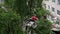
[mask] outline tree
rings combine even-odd
[[[22,27],[20,25],[20,21],[21,17],[15,12],[12,11],[12,9],[8,9],[8,11],[7,13],[4,9],[0,8],[0,34],[23,34],[23,33],[20,27]]]
[[[49,20],[45,19],[41,19],[36,23],[38,24],[36,28],[33,30],[38,33],[36,34],[55,34],[55,33],[51,31],[51,26],[52,24]]]
[[[14,1],[16,0],[4,0],[4,5],[7,7],[12,8],[13,4],[14,6]]]
[[[38,24],[37,24],[38,26],[34,29],[38,34],[52,34],[52,32],[50,26],[51,26],[51,23],[48,20],[45,20],[45,19],[41,19],[43,17],[47,16],[47,14],[48,12],[42,8],[42,2],[43,0],[16,0],[14,2],[12,1],[10,2],[10,0],[6,0],[6,3],[8,3],[7,5],[10,5],[11,6],[12,5],[13,12],[16,11],[17,14],[19,14],[21,18],[20,20],[22,21],[20,23],[22,25],[23,24],[23,21],[26,16],[29,16],[29,17],[32,16],[33,14],[36,14],[38,17],[39,18]],[[42,25],[42,26],[39,26],[39,25]],[[19,29],[19,28],[16,28]],[[12,2],[13,2],[13,3]],[[10,8],[11,9],[11,8]],[[14,13],[13,13],[14,14]],[[22,27],[21,27],[22,28]],[[21,30],[20,30],[21,31]],[[40,31],[39,31],[40,30]]]

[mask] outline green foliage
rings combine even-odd
[[[51,30],[51,24],[53,24],[49,21],[45,19],[46,20],[40,19],[37,24],[38,25],[35,29],[35,31],[39,34],[54,34]]]
[[[14,3],[13,9],[17,11],[17,13],[21,14],[19,15],[22,16],[26,16],[28,11],[27,10],[26,0],[16,0]]]
[[[4,0],[4,6],[11,8],[13,7],[14,3],[15,0]]]
[[[20,19],[21,17],[17,14],[15,13],[17,12],[14,12],[10,9],[8,9],[8,12],[6,12],[2,9],[0,7],[0,34],[23,34],[23,32],[20,27]]]
[[[42,8],[42,9],[37,10],[37,13],[36,13],[39,19],[40,18],[43,16],[47,16],[49,13],[49,11]]]
[[[17,0],[14,2],[13,9],[17,11],[18,14],[19,12],[20,16],[24,16],[23,17],[30,15],[29,16],[33,15],[34,9],[41,8],[42,8],[42,1],[44,0],[28,0],[30,1],[26,0]],[[28,1],[28,6],[27,4]],[[36,10],[35,12],[37,12]]]

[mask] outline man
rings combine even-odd
[[[28,20],[29,22],[28,21],[28,26],[30,26],[35,25],[35,21],[38,19],[35,15],[33,16]]]
[[[36,25],[35,21],[38,19],[35,15],[31,17],[28,21],[26,28],[27,30],[27,27],[33,28],[31,27],[36,28],[34,26]]]

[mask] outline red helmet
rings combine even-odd
[[[35,20],[33,21],[37,20],[37,17],[36,16],[32,16],[32,20]]]

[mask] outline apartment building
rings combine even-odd
[[[57,22],[55,23],[60,24],[60,0],[43,0],[43,8],[47,9],[48,11],[49,9],[50,15],[48,15],[47,19],[51,21],[52,22]]]

